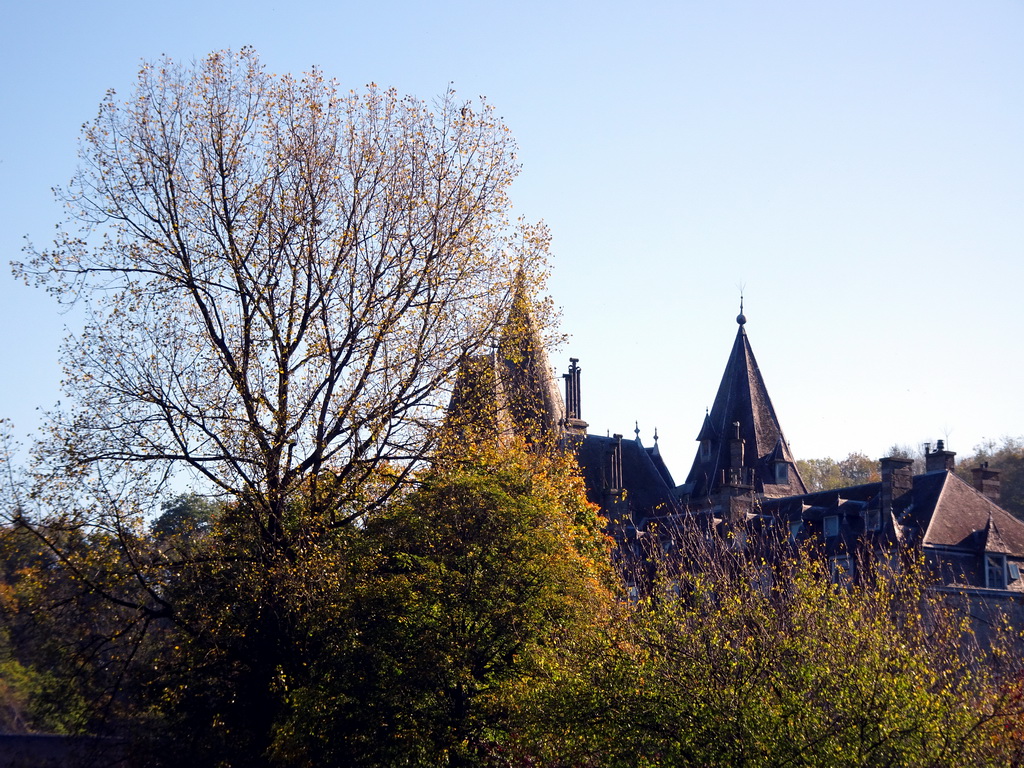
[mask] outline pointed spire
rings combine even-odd
[[[462,364],[449,410],[448,422],[468,434],[504,433],[511,431],[531,441],[547,437],[557,437],[565,418],[565,411],[561,395],[555,383],[542,337],[532,311],[532,304],[524,275],[521,269],[515,278],[508,317],[490,353],[468,357]]]
[[[687,480],[691,498],[695,501],[712,496],[717,492],[723,473],[734,461],[733,441],[743,440],[743,467],[753,472],[756,492],[776,497],[806,493],[806,489],[799,475],[750,345],[745,329],[742,295],[737,333],[717,395],[697,437],[701,444]],[[777,471],[776,466],[781,463],[788,466],[788,472]],[[735,425],[739,423],[738,438]]]
[[[710,415],[706,410],[705,418],[702,424],[702,427],[696,439],[702,442],[715,440],[720,435],[713,424]]]
[[[535,319],[524,273],[521,269],[516,275],[509,315],[501,334],[497,350],[507,406],[517,430],[531,438],[551,434],[560,427],[565,417],[565,410],[560,391],[556,386],[542,336]]]

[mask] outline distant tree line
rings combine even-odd
[[[972,483],[972,470],[984,463],[1000,472],[1000,505],[1020,519],[1024,519],[1024,438],[1005,437],[1000,441],[989,441],[974,448],[972,452],[957,456],[956,473],[966,481]],[[879,481],[878,462],[859,452],[855,452],[838,461],[831,458],[800,460],[796,462],[802,478],[811,492],[838,488]],[[924,472],[924,457],[922,452],[907,446],[893,445],[887,455],[914,459],[914,473]]]

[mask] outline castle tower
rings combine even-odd
[[[461,366],[448,410],[448,424],[466,434],[499,436],[513,433],[531,442],[546,440],[559,441],[565,420],[565,407],[553,374],[539,328],[533,313],[525,282],[520,276],[516,280],[510,309],[495,348],[491,352],[467,358]]]
[[[683,501],[692,508],[713,505],[723,494],[734,495],[737,488],[749,488],[757,498],[773,498],[804,494],[806,490],[786,441],[750,345],[745,328],[746,321],[741,302],[737,333],[717,395],[697,437],[700,445],[685,484],[679,488]]]

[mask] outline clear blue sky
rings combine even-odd
[[[796,457],[843,456],[856,449],[878,457],[893,443],[914,444],[943,437],[962,454],[984,439],[1024,434],[1022,335],[1024,276],[1024,1],[951,0],[828,2],[548,2],[223,2],[133,3],[9,3],[0,32],[0,247],[5,262],[18,257],[24,235],[44,245],[61,214],[48,189],[71,177],[79,125],[92,118],[106,88],[129,92],[140,60],[165,54],[188,60],[220,48],[254,45],[270,70],[299,72],[314,64],[352,88],[372,81],[429,99],[452,83],[465,96],[487,95],[519,140],[523,171],[514,191],[519,214],[547,221],[554,233],[555,273],[550,287],[571,340],[552,360],[562,370],[570,355],[582,359],[584,415],[593,431],[631,434],[636,420],[648,445],[653,428],[680,483],[688,470],[705,407],[711,404],[733,339],[740,285],[745,286],[748,334]],[[49,298],[0,273],[1,412],[24,434],[37,427],[36,407],[50,408],[59,397],[58,345],[66,322]]]

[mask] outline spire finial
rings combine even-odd
[[[638,425],[638,421],[635,421],[635,428],[634,432],[637,439],[639,439],[640,433],[639,427]]]
[[[654,431],[654,433],[653,438],[655,443],[657,444],[659,438],[657,426]]]
[[[736,319],[738,324],[742,326],[746,323],[746,319],[744,314],[743,303],[743,295],[741,291],[740,300],[740,312]]]

